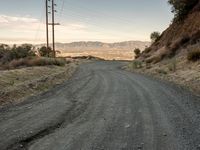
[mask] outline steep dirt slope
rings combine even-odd
[[[192,9],[184,20],[178,22],[174,22],[164,31],[160,37],[157,42],[153,43],[149,49],[144,52],[144,53],[148,53],[152,55],[155,51],[162,51],[162,48],[165,47],[168,51],[172,50],[176,51],[184,46],[186,47],[188,45],[194,44],[199,42],[200,36],[200,0],[199,0],[198,4]],[[142,55],[145,57],[148,57],[146,56]],[[179,46],[180,43],[180,48]]]
[[[166,79],[187,87],[194,91],[198,94],[200,93],[200,60],[194,61],[189,61],[188,58],[189,54],[195,50],[200,54],[200,0],[199,0],[197,4],[191,9],[185,19],[181,21],[177,22],[174,21],[162,34],[157,41],[148,48],[143,51],[141,55],[138,59],[141,64],[138,70],[137,64],[133,63],[129,69],[136,71],[153,75],[162,79]]]

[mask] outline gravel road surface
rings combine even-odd
[[[193,95],[188,91],[171,84],[160,81],[141,75],[134,73],[130,73],[121,69],[124,63],[116,61],[110,62],[99,61],[81,65],[72,78],[61,85],[56,87],[48,92],[39,96],[31,98],[20,104],[0,109],[0,150],[200,150],[200,97]]]

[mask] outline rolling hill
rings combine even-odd
[[[113,60],[111,59],[122,60],[132,60],[134,57],[133,49],[138,48],[144,51],[145,47],[146,47],[150,45],[150,42],[134,41],[128,41],[124,42],[112,43],[94,42],[90,41],[88,42],[80,41],[82,42],[63,43],[56,43],[56,50],[60,51],[61,53],[57,55],[60,56],[87,56],[89,55],[102,58],[104,59]]]

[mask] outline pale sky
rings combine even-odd
[[[150,41],[149,36],[151,32],[156,31],[162,32],[168,27],[171,22],[173,15],[170,10],[170,6],[168,5],[167,0],[55,0],[57,7],[56,21],[62,24],[56,27],[56,42],[90,41],[115,42],[133,40]],[[46,38],[45,31],[45,0],[1,0],[0,11],[0,43],[44,43]]]

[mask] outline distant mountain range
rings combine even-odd
[[[130,41],[114,43],[106,43],[95,41],[97,42],[90,42],[92,41],[86,42],[82,41],[80,42],[64,43],[56,43],[56,49],[63,51],[72,50],[72,49],[76,50],[101,50],[105,49],[122,50],[133,50],[134,48],[138,48],[142,50],[147,46],[151,45],[150,44],[150,42],[136,41]]]
[[[106,59],[124,59],[126,60],[133,59],[134,55],[133,54],[133,50],[136,48],[140,48],[138,49],[144,50],[145,48],[146,47],[150,45],[150,42],[136,41],[129,41],[114,43],[106,43],[95,41],[97,42],[90,42],[92,41],[87,42],[81,41],[82,42],[63,43],[56,43],[56,50],[61,51],[61,54],[59,55],[66,56],[77,56],[90,55],[103,58]],[[40,44],[42,45],[38,45],[38,46],[42,46],[45,44]]]

